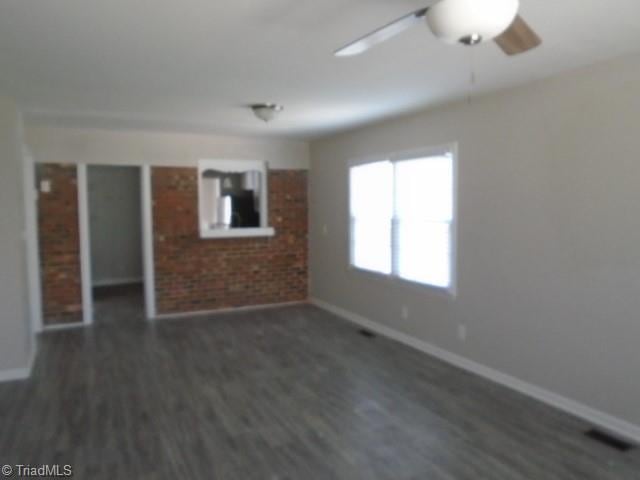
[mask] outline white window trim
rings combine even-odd
[[[450,153],[452,157],[453,183],[453,216],[451,224],[450,267],[450,285],[446,287],[441,287],[434,285],[426,284],[402,278],[397,273],[396,259],[392,257],[392,272],[387,274],[354,266],[353,221],[351,215],[350,206],[347,210],[349,260],[348,270],[375,280],[380,280],[388,284],[406,286],[423,291],[427,290],[439,294],[444,294],[449,297],[457,297],[458,210],[458,145],[456,141],[447,144],[367,157],[353,159],[348,162],[347,189],[349,203],[351,198],[351,189],[350,174],[351,168],[366,164],[387,161],[394,163],[424,157],[431,157]],[[391,221],[396,222],[394,207],[394,217]],[[392,228],[392,235],[396,231]]]
[[[251,237],[270,237],[275,235],[275,229],[269,225],[268,186],[268,167],[267,162],[256,160],[236,160],[214,159],[200,159],[198,162],[198,218],[200,237],[202,239],[234,238]],[[248,228],[234,228],[227,230],[216,230],[203,228],[202,224],[203,212],[203,200],[200,186],[203,172],[209,168],[232,172],[239,171],[246,171],[255,170],[261,173],[263,181],[263,187],[260,193],[260,227]]]

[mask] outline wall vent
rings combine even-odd
[[[626,452],[634,448],[634,445],[622,439],[616,437],[606,432],[596,429],[591,429],[584,433],[589,438],[609,447],[622,452]]]
[[[376,336],[377,335],[373,332],[369,330],[365,329],[361,329],[357,332],[361,335],[368,338],[375,338]]]

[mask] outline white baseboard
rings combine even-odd
[[[83,322],[74,322],[72,323],[64,323],[60,324],[46,325],[42,328],[42,332],[56,331],[73,329],[86,327],[87,325]]]
[[[19,368],[4,370],[0,371],[0,382],[3,382],[19,380],[24,380],[29,378],[31,373],[31,366],[26,366],[28,367]]]
[[[121,285],[142,284],[144,280],[140,277],[134,277],[130,278],[108,279],[98,280],[92,283],[92,287],[96,287],[117,286]]]
[[[319,299],[311,298],[311,303],[340,317],[402,343],[458,367],[510,388],[584,420],[636,443],[640,443],[640,426],[634,424],[581,403],[481,364],[383,325]]]
[[[19,380],[24,380],[28,379],[31,375],[32,370],[34,365],[37,354],[38,348],[37,342],[34,338],[34,345],[32,349],[31,354],[27,366],[20,368],[9,369],[0,371],[0,382],[14,381]]]
[[[303,300],[299,301],[287,302],[269,304],[254,305],[248,306],[223,308],[211,310],[204,310],[189,312],[170,313],[164,314],[158,314],[149,320],[177,319],[184,318],[202,316],[212,315],[237,312],[247,312],[251,311],[278,308],[297,305],[308,304],[309,300]]]

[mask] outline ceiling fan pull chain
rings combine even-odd
[[[467,101],[469,105],[475,92],[475,90],[477,79],[476,75],[475,54],[475,49],[471,48],[470,47],[469,52],[470,58],[469,56],[470,72],[469,81],[470,81],[468,97]]]

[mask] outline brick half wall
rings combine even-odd
[[[153,227],[157,311],[161,314],[212,310],[225,308],[280,303],[306,300],[308,294],[307,241],[307,172],[302,170],[273,170],[268,173],[269,203],[269,222],[276,232],[274,237],[235,238],[227,239],[200,239],[198,228],[198,201],[197,168],[183,168],[153,167],[152,172]]]

